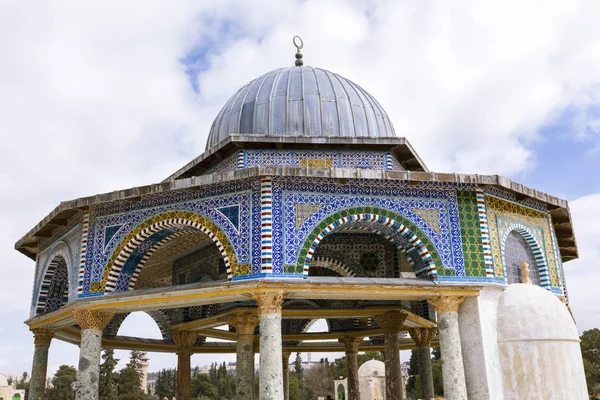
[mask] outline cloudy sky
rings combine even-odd
[[[279,0],[275,1],[87,1],[25,2],[0,0],[0,177],[3,188],[0,197],[0,255],[0,372],[30,372],[33,349],[32,336],[23,322],[28,317],[34,262],[13,250],[14,242],[63,200],[160,181],[203,151],[211,121],[224,103],[240,86],[269,70],[293,64],[292,36],[302,35],[306,64],[328,69],[354,81],[374,95],[388,112],[399,135],[408,138],[432,171],[499,174],[570,201],[581,259],[565,264],[573,311],[581,331],[600,326],[600,294],[596,287],[600,255],[600,28],[600,2],[592,1],[406,1]],[[77,365],[78,347],[54,341],[50,353],[49,375],[62,363]],[[157,337],[158,331],[144,315],[126,320],[122,333]],[[152,355],[150,370],[176,365],[175,355]],[[194,356],[193,364],[205,364],[218,358]]]

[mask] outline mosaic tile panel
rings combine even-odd
[[[296,230],[313,214],[321,208],[321,204],[296,204]]]
[[[47,247],[38,254],[36,261],[36,270],[30,311],[32,316],[36,314],[39,307],[39,299],[40,293],[44,284],[49,285],[49,281],[45,282],[45,278],[53,262],[58,258],[62,258],[66,264],[66,270],[68,275],[67,284],[68,298],[71,299],[75,298],[77,294],[77,266],[76,264],[79,254],[81,227],[75,224],[69,231],[63,233],[63,235],[55,239],[51,246]]]
[[[461,232],[465,270],[467,276],[483,277],[487,275],[483,251],[483,246],[477,198],[476,192],[470,191],[457,191],[457,197],[461,228]]]
[[[308,274],[311,275],[310,271],[314,265],[324,265],[324,263],[314,260],[335,260],[341,267],[342,276],[373,277],[395,277],[394,268],[394,256],[396,252],[396,248],[387,240],[381,236],[374,234],[344,233],[341,232],[327,236],[323,239],[315,251]],[[376,255],[374,268],[368,268],[368,258],[373,258],[372,255]]]
[[[243,154],[244,160],[244,168],[256,166],[286,166],[320,168],[358,168],[384,170],[404,170],[391,153],[380,151],[349,151],[327,150],[305,150],[301,151],[287,150],[244,150]]]
[[[235,170],[238,166],[238,159],[239,155],[237,151],[212,167],[208,168],[203,174],[203,175],[216,173],[220,173],[227,172]]]
[[[481,189],[486,193],[502,199],[521,204],[528,207],[538,210],[538,211],[547,212],[547,208],[546,204],[538,201],[534,199],[527,198],[518,202],[515,194],[494,186],[486,186]]]
[[[523,278],[521,272],[521,264],[523,261],[527,262],[530,268],[529,277],[533,284],[540,285],[540,278],[535,257],[528,243],[523,236],[515,231],[511,231],[508,235],[504,247],[504,258],[507,282],[510,284],[515,283],[523,283]]]
[[[456,189],[475,190],[475,185],[428,184],[409,186],[403,182],[350,180],[343,184],[334,180],[300,178],[295,180],[275,178],[273,190],[273,210],[283,210],[283,212],[274,212],[273,219],[274,250],[273,271],[280,274],[284,266],[295,266],[299,252],[310,232],[326,218],[335,213],[353,207],[375,207],[392,212],[413,223],[431,242],[440,258],[438,273],[463,276],[464,272],[460,228],[456,198]],[[300,226],[296,227],[296,204],[320,204],[321,208],[309,217]],[[439,233],[420,216],[415,213],[413,209],[439,210]]]
[[[42,282],[36,309],[36,314],[54,311],[60,308],[68,302],[69,286],[69,277],[66,260],[61,256],[56,256],[49,264]]]
[[[477,189],[476,192],[477,203],[483,248],[483,255],[485,264],[486,274],[487,278],[494,278],[494,270],[490,237],[486,203],[485,202],[485,195],[481,189]]]
[[[90,208],[89,239],[86,246],[87,255],[82,275],[81,295],[86,297],[94,283],[94,292],[98,292],[103,284],[102,280],[106,272],[105,267],[119,243],[137,226],[148,219],[165,212],[176,211],[190,212],[203,216],[221,230],[232,245],[237,263],[252,264],[256,269],[252,273],[259,273],[261,255],[260,236],[260,188],[258,180],[244,180],[200,188],[196,190],[184,190],[161,192],[144,197],[137,201],[117,201],[103,204]],[[234,205],[240,205],[239,224],[239,232],[234,228],[230,220],[216,209]],[[106,227],[123,224],[124,228],[118,231],[104,248],[104,233]]]
[[[509,229],[516,225],[520,225],[528,229],[539,245],[548,268],[550,276],[550,282],[553,288],[559,286],[558,274],[559,274],[555,255],[552,249],[552,239],[553,231],[548,219],[548,214],[502,199],[489,195],[485,197],[488,213],[488,220],[490,231],[490,236],[494,261],[495,273],[497,277],[505,277],[502,261],[502,240]]]
[[[440,232],[439,219],[439,215],[438,210],[434,209],[412,209],[412,213],[413,212],[419,216],[430,226],[439,234]]]
[[[269,176],[265,178],[261,179],[261,272],[271,273],[273,264],[273,248],[272,225],[273,218],[272,207],[272,180]]]

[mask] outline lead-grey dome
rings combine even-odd
[[[320,137],[395,137],[394,129],[386,113],[377,101],[358,85],[336,74],[322,69],[305,66],[295,66],[278,69],[263,75],[244,86],[228,101],[213,122],[208,139],[206,149],[210,148],[233,134],[272,136]]]

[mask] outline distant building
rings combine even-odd
[[[9,384],[6,376],[0,374],[0,400],[25,400],[25,390],[21,389],[17,389],[12,385]]]

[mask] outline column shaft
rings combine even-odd
[[[440,345],[442,357],[442,367],[444,391],[445,398],[448,400],[467,400],[467,393],[460,337],[458,321],[458,309],[465,297],[442,297],[429,300],[436,310],[438,318],[438,326]]]
[[[290,353],[285,352],[287,353],[283,353],[282,361],[283,373],[283,382],[284,400],[289,400],[289,361]]]
[[[48,329],[40,328],[34,330],[34,346],[35,344],[29,394],[29,399],[34,400],[41,400],[44,398],[45,386],[47,372],[48,352],[53,335],[53,331]]]
[[[348,400],[360,400],[360,394],[358,376],[358,362],[357,358],[359,345],[362,340],[362,337],[346,337],[338,340],[345,345],[347,365],[347,382]]]
[[[74,316],[81,329],[80,355],[78,367],[76,387],[76,400],[97,400],[99,395],[99,383],[100,361],[102,338],[103,330],[113,317],[115,313],[111,312],[93,311],[81,309],[74,311]]]
[[[177,379],[176,398],[179,400],[191,400],[191,359],[192,351],[191,349],[198,337],[198,333],[191,331],[173,331],[173,340],[177,347],[178,364],[177,373]]]
[[[434,391],[431,358],[431,350],[430,343],[437,333],[437,328],[409,328],[409,333],[416,345],[418,364],[418,372],[420,377],[421,395],[422,399],[429,399],[434,397]]]
[[[229,325],[234,326],[237,334],[236,353],[236,392],[238,400],[254,400],[254,377],[255,373],[254,354],[254,332],[258,321],[256,317],[249,313],[233,316],[229,321]]]
[[[191,400],[191,351],[183,349],[177,352],[178,359],[177,370],[177,379],[176,398],[182,400]]]
[[[264,292],[253,295],[259,307],[260,341],[259,391],[259,400],[283,400],[283,381],[281,323],[281,308],[283,300],[283,292]]]
[[[375,320],[380,327],[384,330],[385,352],[385,356],[386,400],[402,400],[404,396],[403,383],[401,371],[399,347],[399,334],[407,317],[407,314],[399,311],[390,311],[382,315],[376,316]]]
[[[433,398],[435,394],[434,391],[431,358],[431,348],[428,344],[424,346],[419,346],[416,348],[417,352],[418,364],[418,369],[420,378],[421,392],[421,397],[425,399]]]
[[[81,329],[80,355],[77,376],[77,383],[76,400],[97,400],[99,395],[99,371],[102,335],[102,329]]]

